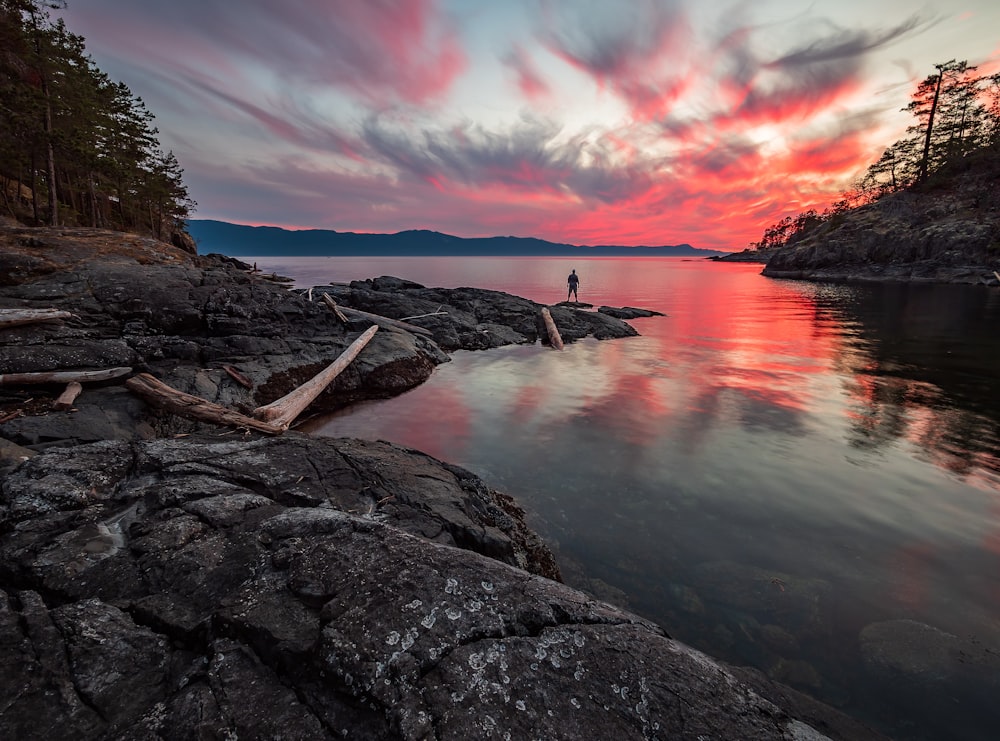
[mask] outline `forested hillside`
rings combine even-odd
[[[89,226],[138,232],[164,239],[181,230],[194,205],[182,180],[182,170],[172,152],[162,152],[150,112],[125,84],[111,80],[86,54],[83,38],[71,32],[62,21],[49,14],[61,5],[48,0],[0,0],[0,213],[33,225]]]
[[[786,218],[768,228],[748,250],[780,262],[782,268],[829,266],[841,262],[885,264],[959,258],[974,266],[1000,257],[1000,74],[981,76],[976,67],[953,60],[936,66],[936,71],[918,85],[906,109],[915,118],[903,138],[886,148],[836,204],[822,213],[812,210]]]

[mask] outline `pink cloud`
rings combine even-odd
[[[515,44],[512,50],[502,61],[515,73],[518,88],[527,100],[535,100],[549,95],[551,91],[549,85],[542,77],[535,67],[533,62],[528,54],[520,44]]]
[[[600,86],[620,96],[630,104],[636,119],[650,119],[668,113],[675,102],[687,92],[692,79],[685,70],[693,38],[686,16],[679,4],[667,2],[658,4],[645,4],[626,13],[616,4],[604,4],[568,18],[554,10],[549,16],[549,26],[542,31],[543,40],[552,52],[574,67],[593,77]]]
[[[175,69],[209,68],[214,75],[247,84],[245,70],[250,63],[264,66],[293,86],[329,86],[346,89],[381,105],[398,101],[424,103],[444,95],[468,63],[457,33],[439,9],[435,0],[388,0],[384,2],[356,2],[352,0],[286,0],[280,4],[261,0],[242,0],[237,7],[226,0],[174,0],[170,3],[122,3],[116,0],[91,0],[86,13],[69,8],[63,13],[87,38],[101,39],[126,61],[141,68],[148,63],[150,53]]]

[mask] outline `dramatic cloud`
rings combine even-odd
[[[672,2],[639,2],[624,11],[618,4],[594,0],[583,4],[545,3],[549,27],[542,32],[542,39],[555,54],[595,78],[599,84],[620,95],[628,101],[637,117],[648,118],[668,112],[671,106],[688,88],[692,78],[684,76],[692,35],[683,8]]]
[[[543,78],[534,65],[529,55],[520,44],[515,44],[511,52],[503,60],[516,75],[517,86],[526,99],[533,100],[548,95],[550,91],[549,85]]]
[[[442,188],[452,187],[477,188],[500,187],[518,191],[526,198],[615,202],[628,198],[651,180],[652,165],[632,166],[616,162],[614,155],[598,142],[590,142],[587,135],[578,135],[560,143],[561,127],[554,122],[525,117],[506,132],[488,131],[479,126],[468,122],[445,131],[423,131],[417,138],[402,130],[390,131],[376,120],[369,121],[364,130],[365,142],[382,158],[401,172],[406,172]]]
[[[996,34],[1000,11],[993,0],[968,0],[961,13],[936,0],[912,18],[884,17],[870,0],[821,0],[805,8],[779,0],[714,7],[685,0],[641,0],[623,5],[596,0],[516,0],[492,5],[466,0],[243,0],[175,0],[165,4],[123,0],[73,0],[63,13],[70,28],[84,35],[97,64],[142,96],[156,117],[163,144],[177,153],[201,218],[356,231],[394,231],[423,227],[465,236],[511,234],[587,244],[672,244],[740,250],[770,223],[806,208],[825,208],[909,123],[901,112],[914,85],[941,61],[961,56],[989,71],[1000,68]]]

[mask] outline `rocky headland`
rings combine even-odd
[[[471,287],[444,291],[386,277],[300,293],[251,272],[237,262],[129,235],[86,229],[31,229],[0,223],[0,309],[57,309],[69,313],[63,320],[0,328],[0,730],[3,738],[731,738],[758,739],[876,738],[876,734],[821,704],[750,671],[725,666],[670,638],[661,627],[560,583],[558,566],[511,496],[491,489],[470,471],[388,443],[225,429],[153,409],[116,379],[87,385],[69,410],[52,410],[59,386],[10,382],[12,374],[122,367],[151,374],[175,388],[245,414],[313,377],[371,324],[353,313],[345,323],[316,296],[322,289],[342,307],[418,324],[423,333],[383,326],[358,357],[313,404],[312,411],[331,410],[359,399],[396,394],[424,381],[454,348],[481,349],[544,338],[537,303]],[[627,337],[635,331],[612,313],[631,315],[639,310],[586,311],[571,305],[548,307],[565,340]]]
[[[841,282],[854,281],[896,281],[996,285],[1000,283],[994,271],[1000,270],[1000,156],[988,151],[941,169],[925,184],[886,195],[868,204],[834,215],[817,226],[792,237],[787,244],[773,249],[749,250],[717,259],[724,261],[766,262],[763,274],[769,277]]]

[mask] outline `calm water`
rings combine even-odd
[[[756,666],[771,676],[852,713],[898,738],[996,738],[1000,724],[1000,465],[1000,290],[975,287],[835,286],[765,279],[757,267],[678,259],[400,258],[273,258],[257,262],[306,285],[393,274],[431,286],[494,288],[549,303],[564,299],[564,278],[572,267],[581,275],[581,301],[658,309],[670,316],[633,321],[641,338],[578,342],[559,352],[538,345],[456,354],[426,384],[394,400],[365,404],[312,424],[315,433],[391,440],[467,467],[520,501],[559,557],[567,581],[658,621],[674,636],[730,662]]]

